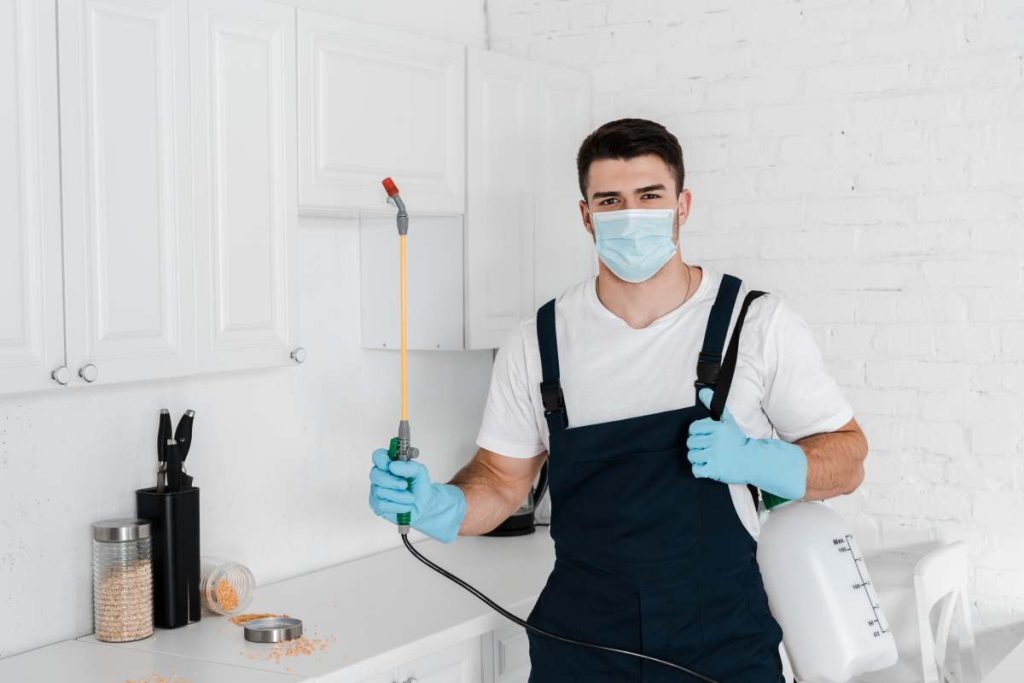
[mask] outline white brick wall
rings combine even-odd
[[[1024,619],[1024,45],[1024,0],[816,0],[812,2],[752,2],[737,0],[487,0],[492,49],[592,70],[597,123],[624,116],[650,117],[665,123],[683,143],[695,208],[684,238],[685,259],[725,267],[763,288],[785,293],[813,327],[834,375],[845,386],[872,445],[866,482],[856,494],[837,502],[868,547],[885,549],[964,538],[972,544],[973,592],[980,604],[1000,604],[1015,616],[982,616],[982,626]]]

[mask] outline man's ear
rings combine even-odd
[[[678,225],[681,227],[687,220],[691,203],[692,197],[688,189],[684,188],[679,192],[676,210],[677,210]]]
[[[581,199],[579,202],[579,207],[583,224],[588,233],[590,233],[593,238],[594,232],[592,219],[589,207],[586,201]]]

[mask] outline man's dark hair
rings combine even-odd
[[[676,193],[680,192],[684,185],[685,173],[681,146],[676,137],[660,124],[646,119],[626,118],[605,123],[590,134],[581,144],[577,157],[578,180],[583,199],[587,199],[587,179],[590,166],[593,161],[604,159],[621,159],[626,160],[649,154],[659,156],[673,172],[677,184]]]

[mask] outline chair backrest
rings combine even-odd
[[[914,572],[914,580],[921,647],[923,679],[925,683],[964,683],[981,680],[975,653],[975,644],[966,589],[968,569],[967,544],[961,541],[940,548],[928,554],[917,563]],[[970,678],[964,678],[962,667],[949,668],[946,663],[948,642],[954,614],[959,614],[960,621],[958,630],[961,655],[960,660],[966,660]],[[942,604],[936,630],[933,634],[930,615],[937,604]]]

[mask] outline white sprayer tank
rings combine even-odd
[[[842,683],[862,674],[892,666],[897,660],[896,644],[880,606],[861,553],[841,516],[821,503],[796,501],[774,508],[762,526],[758,544],[757,557],[772,613],[783,629],[785,645],[797,680],[803,683]]]

